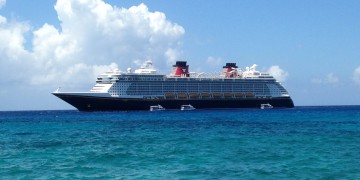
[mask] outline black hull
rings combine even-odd
[[[263,104],[270,103],[273,107],[278,108],[290,108],[294,107],[293,101],[290,97],[274,98],[232,98],[227,99],[223,98],[215,99],[130,99],[107,97],[79,96],[77,95],[53,94],[70,104],[76,108],[80,111],[117,111],[140,110],[149,110],[150,106],[159,105],[163,106],[166,109],[180,109],[181,105],[186,105],[190,104],[197,109],[213,109],[236,108],[260,108],[260,105]]]

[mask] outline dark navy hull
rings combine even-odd
[[[129,99],[109,97],[99,97],[87,96],[73,95],[59,94],[53,94],[70,104],[76,108],[81,111],[117,111],[140,110],[149,110],[150,106],[159,105],[163,106],[166,109],[180,109],[181,105],[186,105],[190,104],[197,109],[212,109],[235,108],[260,108],[260,105],[268,103],[277,108],[290,108],[294,107],[293,101],[290,97],[274,98],[231,98],[227,99],[223,98],[215,99]]]

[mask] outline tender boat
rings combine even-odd
[[[154,106],[150,106],[150,111],[162,111],[166,109],[161,106],[161,105],[158,105]]]
[[[271,109],[274,107],[270,104],[269,103],[265,104],[261,104],[260,109]]]
[[[188,105],[182,105],[181,108],[182,111],[189,110],[195,110],[195,108],[190,104]]]

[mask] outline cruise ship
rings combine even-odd
[[[118,111],[141,110],[148,110],[152,106],[156,106],[160,105],[166,109],[180,109],[182,105],[187,105],[191,104],[195,109],[214,109],[237,108],[260,108],[262,104],[270,104],[275,108],[293,108],[294,104],[287,90],[271,75],[257,71],[255,64],[242,70],[234,63],[227,63],[222,68],[222,72],[218,74],[210,74],[190,72],[189,67],[186,61],[177,61],[170,75],[159,74],[153,67],[152,61],[148,60],[139,68],[134,71],[129,67],[126,72],[114,70],[99,75],[95,84],[91,90],[87,92],[61,92],[58,88],[53,94],[76,108],[80,111]]]

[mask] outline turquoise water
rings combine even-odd
[[[334,106],[332,107],[298,107],[291,109],[251,110],[210,110],[149,112],[145,111],[129,112],[102,112],[86,113],[75,111],[44,111],[0,112],[0,179],[221,179],[348,179],[360,179],[360,106]]]

